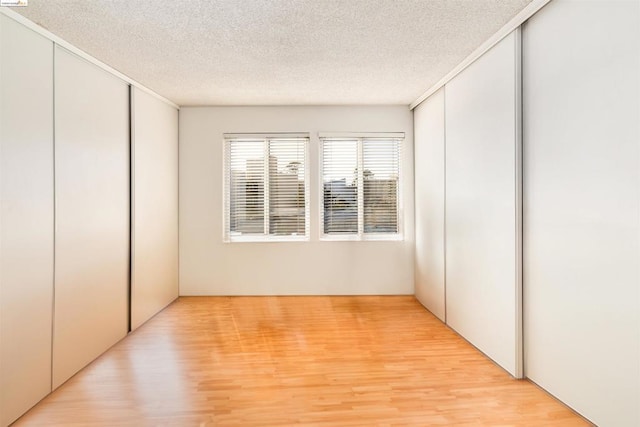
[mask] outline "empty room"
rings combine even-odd
[[[623,0],[0,0],[0,426],[528,426],[640,427],[640,1]]]

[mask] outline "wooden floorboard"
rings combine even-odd
[[[585,426],[590,424],[530,382],[515,380],[429,313],[412,296],[382,297],[182,297],[75,376],[16,422],[15,426],[281,426],[298,424],[323,426],[392,425],[441,426]]]

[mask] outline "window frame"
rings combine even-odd
[[[368,132],[364,133],[342,132],[318,132],[319,145],[318,166],[319,175],[318,180],[319,184],[318,205],[319,241],[404,241],[404,213],[403,188],[404,177],[402,164],[403,160],[403,145],[406,135],[402,132]],[[398,166],[397,203],[397,217],[398,231],[394,233],[364,233],[364,213],[363,158],[363,141],[368,139],[398,140]],[[357,140],[357,151],[358,185],[358,210],[357,214],[358,220],[357,233],[331,234],[325,233],[324,224],[324,150],[325,140]]]
[[[222,138],[223,158],[223,165],[222,172],[223,176],[222,207],[223,224],[222,231],[222,239],[224,243],[296,242],[310,241],[310,176],[309,159],[310,133],[225,133]],[[304,150],[304,183],[305,205],[304,209],[305,223],[305,235],[273,235],[269,233],[240,235],[233,236],[230,229],[231,211],[230,207],[231,197],[231,185],[230,144],[234,141],[255,141],[262,140],[264,157],[264,218],[265,230],[269,228],[270,206],[271,202],[269,192],[270,177],[268,171],[271,140],[288,140],[302,139]]]

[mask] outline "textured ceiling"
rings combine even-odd
[[[135,80],[180,105],[284,105],[357,104],[409,104],[440,79],[528,4],[530,0],[178,0],[31,0],[28,7],[14,10]]]

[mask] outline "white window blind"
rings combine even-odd
[[[349,136],[343,137],[336,136],[326,137],[321,136],[322,146],[322,165],[323,199],[322,222],[324,236],[351,236],[357,238],[400,235],[399,213],[400,209],[399,190],[401,137],[370,136],[360,137]]]
[[[364,233],[398,233],[398,199],[399,177],[399,139],[362,139],[363,196],[363,223]]]
[[[323,141],[323,216],[324,234],[358,234],[358,194],[359,182],[357,170],[358,160],[358,140],[352,139],[328,139]]]
[[[309,233],[308,184],[306,163],[309,137],[265,136],[225,136],[225,241],[303,240],[307,238]]]

